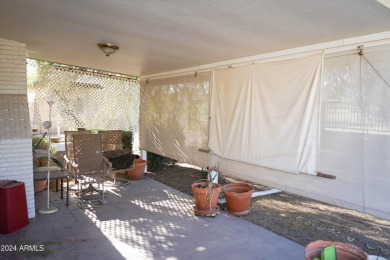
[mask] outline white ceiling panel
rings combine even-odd
[[[184,0],[73,0],[69,1],[57,0],[2,0],[0,10],[0,37],[27,43],[28,57],[138,76],[184,68],[302,46],[381,32],[390,31],[390,10],[375,0],[301,0],[297,1],[285,0],[243,0],[239,1],[227,0],[196,1]],[[109,42],[119,45],[119,51],[108,58],[96,47],[98,42]]]

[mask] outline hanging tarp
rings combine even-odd
[[[390,165],[389,161],[390,153],[390,45],[366,48],[361,55],[355,54],[337,56],[325,59],[323,83],[321,100],[322,104],[321,113],[320,171],[335,174],[342,182],[335,187],[336,191],[332,191],[332,195],[340,197],[351,204],[358,205],[367,213],[387,218],[390,216]]]
[[[318,148],[319,93],[320,89],[323,59],[323,52],[309,56],[285,61],[256,64],[234,68],[215,70],[214,75],[214,83],[212,91],[210,133],[209,148],[216,154],[225,158],[293,173],[313,173],[317,170]]]

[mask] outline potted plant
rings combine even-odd
[[[360,248],[354,245],[333,241],[327,241],[319,240],[309,243],[305,249],[305,260],[320,259],[322,253],[325,249],[330,247],[334,247],[335,255],[337,260],[350,260],[348,259],[364,260],[368,259],[367,254]]]
[[[32,136],[32,144],[33,150],[47,151],[48,145],[48,139],[43,137]],[[35,180],[34,183],[34,191],[36,192],[43,191],[46,187],[46,180]],[[47,166],[48,163],[46,158],[41,158],[37,160],[36,159],[36,164],[34,165],[34,169]],[[57,152],[55,147],[52,144],[50,147],[50,151],[53,155]],[[45,168],[47,171],[47,167]]]
[[[131,180],[138,180],[143,178],[147,161],[138,158],[134,160],[134,169],[130,170],[127,171],[128,177]]]
[[[127,171],[128,178],[131,180],[138,180],[143,178],[146,166],[146,160],[144,160],[140,159],[138,155],[135,155],[134,164],[134,169],[130,170]],[[123,130],[122,133],[122,139],[123,149],[129,149],[127,150],[133,151],[133,133],[131,130],[127,131]]]
[[[213,182],[214,178],[218,175],[211,176],[211,172],[216,172],[216,169],[212,168],[211,169],[207,168],[207,179],[201,179],[197,181],[192,184],[192,189],[195,201],[194,211],[195,215],[204,216],[208,216],[215,217],[219,212],[219,207],[217,206],[219,194],[222,189],[221,185]]]
[[[250,211],[250,204],[253,190],[251,186],[245,183],[230,183],[232,184],[227,184],[223,186],[223,192],[225,199],[226,197],[227,208],[230,214],[237,216],[242,216],[247,215]]]

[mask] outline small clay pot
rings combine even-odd
[[[132,180],[138,180],[143,178],[147,161],[145,160],[139,159],[135,159],[134,162],[135,168],[132,170],[128,170],[127,173],[128,174],[128,178]]]
[[[211,188],[211,189],[207,187],[207,182],[205,181],[199,181],[201,182],[196,182],[192,184],[192,189],[195,201],[195,206],[198,211],[212,211],[217,209],[218,198],[222,188],[220,184],[213,184],[213,188]]]
[[[51,142],[54,143],[59,143],[60,142],[60,138],[58,137],[54,137],[50,138]]]
[[[251,186],[247,184],[243,183],[234,183],[230,184],[223,185],[223,190],[227,205],[228,211],[233,215],[238,216],[242,216],[247,215],[250,211],[250,204],[253,190]]]
[[[336,252],[336,260],[367,260],[368,256],[363,250],[356,246],[349,244],[342,243],[338,242],[318,240],[307,245],[305,249],[305,260],[311,260],[316,257],[321,259],[321,253],[326,247],[331,246],[335,246]]]

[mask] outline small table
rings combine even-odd
[[[67,191],[66,206],[70,205],[69,204],[69,180],[68,175],[66,171],[58,170],[51,170],[50,173],[50,180],[55,179],[56,181],[56,190],[58,193],[58,181],[60,178],[61,182],[61,199],[63,199],[63,179],[66,179],[67,183],[67,188],[66,186]],[[43,171],[39,172],[34,171],[33,176],[34,174],[34,180],[46,180],[47,178],[47,171]]]

